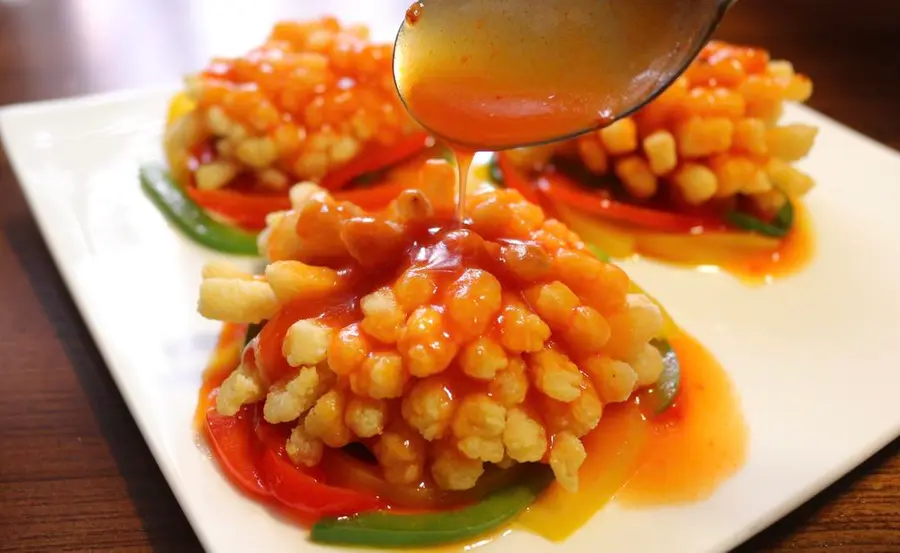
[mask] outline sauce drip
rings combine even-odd
[[[698,13],[715,13],[713,0],[671,3],[654,0],[556,0],[549,6],[512,0],[428,0],[426,9],[418,2],[411,7],[397,40],[394,61],[395,81],[410,113],[431,132],[455,143],[491,151],[558,138],[601,126],[629,109],[634,99],[650,95],[668,81],[673,71],[669,60],[687,58],[705,37],[688,32]]]
[[[405,21],[410,25],[417,23],[422,14],[425,5],[421,2],[414,2],[408,9],[405,15]]]
[[[769,282],[775,278],[786,276],[798,272],[809,263],[815,254],[815,246],[813,222],[807,208],[800,202],[794,202],[794,226],[787,236],[780,242],[778,248],[772,251],[745,256],[722,264],[724,270],[737,276],[748,283],[757,284]]]
[[[465,202],[467,191],[468,175],[475,152],[460,146],[452,146],[451,149],[454,155],[456,161],[458,184],[458,193],[456,217],[460,222],[464,220],[465,216]]]

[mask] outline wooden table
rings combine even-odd
[[[0,474],[0,551],[200,551],[200,546],[143,441],[60,278],[21,195],[4,154],[0,153]],[[172,81],[202,64],[213,53],[237,52],[261,39],[274,18],[298,14],[300,2],[245,2],[241,12],[217,7],[235,3],[213,0],[145,0],[124,2],[77,0],[0,0],[0,105]],[[744,0],[731,12],[719,34],[723,38],[766,46],[813,78],[817,88],[810,105],[892,147],[900,149],[900,4],[895,0]],[[848,476],[743,547],[746,551],[769,550],[900,551],[900,442],[895,442]],[[376,0],[359,0],[359,17],[384,16]],[[390,10],[402,9],[402,0],[391,0]],[[330,4],[349,8],[350,0]],[[847,183],[851,195],[860,183]]]

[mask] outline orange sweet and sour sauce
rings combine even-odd
[[[675,328],[668,338],[679,359],[681,370],[680,388],[674,404],[659,416],[645,413],[637,398],[622,404],[608,405],[597,428],[583,439],[588,458],[580,470],[580,491],[571,494],[554,485],[533,505],[515,521],[516,526],[556,542],[563,540],[577,530],[613,499],[624,507],[637,508],[697,501],[709,497],[721,483],[737,472],[745,460],[748,432],[740,411],[738,399],[727,375],[711,354],[691,337]],[[214,352],[204,374],[196,414],[197,429],[201,429],[207,412],[214,402],[214,393],[223,380],[239,363],[247,325],[225,324]],[[488,536],[477,543],[481,544],[492,539]]]
[[[658,417],[647,417],[636,400],[607,407],[598,427],[583,440],[588,456],[580,471],[580,489],[572,495],[555,486],[517,520],[518,525],[554,541],[563,540],[579,528],[613,498],[624,507],[644,507],[675,504],[701,500],[710,496],[721,483],[736,473],[745,460],[748,432],[741,413],[737,396],[726,373],[707,350],[686,334],[676,330],[669,340],[681,363],[681,384],[675,404]]]
[[[621,260],[636,257],[646,257],[677,265],[692,267],[715,267],[730,274],[749,285],[759,285],[799,272],[810,262],[815,253],[815,244],[813,223],[808,211],[800,201],[794,204],[794,224],[787,236],[781,239],[770,238],[747,232],[685,234],[665,233],[618,224],[567,208],[559,208],[558,217],[586,241],[594,244],[613,258]]]
[[[629,108],[630,98],[647,96],[667,81],[666,59],[674,54],[672,44],[678,49],[690,48],[699,38],[685,31],[692,11],[711,7],[711,0],[698,0],[689,8],[652,0],[556,0],[551,4],[510,0],[482,0],[460,4],[459,0],[431,0],[411,5],[395,46],[394,71],[398,88],[411,114],[430,131],[450,142],[490,151],[557,138],[600,126],[605,121]]]

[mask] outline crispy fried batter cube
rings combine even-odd
[[[466,269],[459,279],[451,285],[446,301],[447,313],[458,328],[472,335],[482,335],[501,308],[501,285],[495,277],[486,271],[479,269]]]
[[[509,351],[517,353],[541,351],[551,332],[549,326],[537,315],[533,313],[520,302],[507,303],[503,308],[500,323],[500,342]]]
[[[234,416],[243,405],[255,403],[265,397],[265,388],[255,368],[242,362],[221,384],[216,400],[216,409],[219,414],[225,416]]]
[[[501,256],[507,268],[518,278],[527,282],[532,282],[547,276],[552,271],[553,263],[552,258],[538,245],[520,242],[501,246]]]
[[[332,335],[332,329],[323,323],[310,319],[305,319],[293,323],[288,329],[283,342],[282,351],[289,364],[294,367],[315,365],[325,360]]]
[[[367,267],[391,266],[403,252],[407,244],[407,238],[403,231],[403,227],[397,223],[377,217],[367,216],[356,216],[343,221],[341,228],[341,237],[350,255],[360,264]]]
[[[578,398],[581,393],[584,376],[575,364],[563,353],[546,348],[536,353],[529,354],[526,359],[533,376],[535,387],[549,397],[564,402],[570,402]]]
[[[405,485],[417,483],[421,480],[426,457],[424,440],[416,432],[402,424],[394,424],[380,436],[374,447],[374,452],[383,470],[385,478],[392,484]]]
[[[442,438],[449,427],[453,417],[456,403],[446,381],[439,377],[431,377],[417,380],[402,400],[402,415],[404,419],[410,426],[418,431],[426,440],[430,441]]]
[[[327,267],[318,267],[305,264],[298,261],[276,261],[267,266],[265,272],[266,277],[278,301],[283,304],[293,301],[308,301],[322,298],[337,290],[340,284],[337,272]]]
[[[410,375],[421,378],[442,372],[449,366],[457,352],[457,346],[449,337],[443,329],[443,314],[433,307],[424,307],[416,310],[409,317],[398,344],[398,348],[406,362]]]
[[[501,436],[505,426],[506,409],[498,402],[485,394],[475,393],[464,396],[459,404],[453,418],[452,427],[453,435],[459,440],[473,436],[487,438],[493,438]]]
[[[324,451],[324,445],[321,440],[308,434],[305,429],[305,425],[302,421],[293,429],[289,438],[285,446],[285,451],[292,462],[296,465],[303,465],[308,467],[312,467],[318,465],[322,458]]]
[[[570,250],[563,250],[556,253],[555,260],[558,275],[560,280],[570,287],[579,297],[582,303],[596,309],[605,316],[620,309],[624,305],[627,291],[630,284],[628,276],[619,268],[611,264],[603,262],[587,253]]]
[[[508,364],[508,359],[506,353],[500,344],[489,338],[483,337],[475,340],[466,345],[459,354],[459,365],[463,372],[472,378],[488,381],[492,380],[498,372],[504,369]]]
[[[357,436],[361,438],[371,438],[382,433],[386,424],[388,407],[385,400],[354,396],[347,402],[345,413],[345,422],[348,428]]]
[[[547,397],[543,398],[541,403],[542,409],[541,413],[550,432],[555,433],[566,431],[572,432],[576,437],[581,437],[587,434],[597,426],[602,416],[603,410],[603,405],[590,379],[585,379],[582,392],[574,401],[566,403]]]
[[[540,421],[529,413],[527,409],[519,407],[508,409],[506,425],[503,434],[503,440],[508,456],[518,462],[536,462],[543,459],[548,447],[548,441],[546,431]]]
[[[610,339],[604,348],[604,352],[616,359],[627,360],[638,354],[650,339],[660,336],[664,323],[662,314],[658,306],[642,294],[628,294],[626,307],[608,319],[611,329]]]
[[[205,318],[236,323],[256,323],[269,318],[277,311],[278,305],[275,294],[267,282],[237,278],[208,278],[203,280],[201,284],[198,305],[198,312]]]
[[[344,420],[347,400],[345,392],[337,389],[332,389],[320,397],[306,416],[304,425],[306,431],[309,435],[320,439],[331,448],[339,448],[348,444],[352,437],[350,430]]]
[[[399,354],[392,352],[372,352],[365,359],[359,369],[351,373],[349,378],[351,389],[356,395],[370,397],[376,399],[383,399],[394,398],[402,396],[405,385],[409,378],[409,374],[404,367],[402,358]]]
[[[372,344],[365,334],[361,331],[359,323],[353,323],[346,326],[333,335],[327,353],[327,362],[331,370],[339,375],[347,376],[360,367],[372,350]]]
[[[659,378],[664,368],[661,352],[651,344],[645,344],[637,354],[628,361],[637,376],[637,386],[641,387],[653,385]]]
[[[264,417],[266,421],[273,424],[292,421],[312,407],[322,394],[324,394],[334,381],[334,375],[327,368],[321,367],[302,367],[295,376],[282,385],[275,385],[270,388],[264,404]]]
[[[628,363],[620,361],[601,355],[595,355],[585,361],[582,366],[589,375],[597,388],[599,395],[603,402],[609,403],[622,402],[628,399],[637,386],[637,373]]]
[[[567,491],[574,492],[578,490],[578,473],[587,456],[584,446],[578,438],[570,432],[561,432],[553,437],[549,459],[549,463],[558,483]]]
[[[435,295],[437,291],[437,286],[432,277],[427,273],[423,271],[413,271],[407,270],[401,276],[393,285],[393,289],[397,302],[405,312],[410,312],[429,303]]]
[[[527,367],[524,361],[520,357],[516,357],[509,360],[506,368],[498,372],[489,384],[489,392],[491,396],[507,407],[522,403],[526,398],[530,385],[528,377],[526,373]]]
[[[610,338],[611,329],[609,324],[600,312],[589,306],[580,306],[575,308],[573,314],[565,327],[561,331],[562,337],[574,351],[581,355],[591,354],[601,351]]]
[[[576,308],[580,303],[575,293],[567,286],[558,280],[548,283],[535,285],[525,290],[524,295],[540,317],[553,328],[558,329],[564,328],[568,323]]]
[[[360,325],[362,329],[370,336],[383,343],[388,344],[394,343],[398,340],[406,319],[404,312],[400,307],[393,291],[388,287],[384,287],[362,298],[360,304],[364,317]]]
[[[438,486],[447,490],[465,490],[474,488],[484,471],[483,463],[481,460],[467,458],[457,448],[449,446],[439,446],[431,467],[431,474]]]

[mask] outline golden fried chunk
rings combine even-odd
[[[803,196],[814,186],[813,180],[790,165],[809,154],[818,133],[817,128],[804,124],[780,123],[785,102],[805,102],[813,91],[809,78],[796,73],[789,61],[771,60],[767,51],[712,40],[683,75],[658,97],[631,116],[623,118],[603,129],[561,142],[504,153],[513,164],[522,168],[541,170],[560,161],[577,161],[594,176],[613,175],[636,203],[671,194],[688,205],[693,206],[743,196],[762,213],[772,215],[778,210],[772,206],[777,190],[783,204],[785,194],[795,198]]]
[[[276,23],[263,44],[238,58],[216,58],[205,71],[190,77],[184,90],[173,99],[164,145],[169,162],[178,181],[186,183],[191,173],[199,190],[219,189],[233,184],[239,174],[256,176],[252,185],[261,192],[285,192],[291,183],[308,179],[319,180],[349,163],[371,146],[391,146],[421,130],[404,111],[391,78],[391,43],[373,43],[358,26],[342,25],[331,16],[311,21],[284,21]],[[214,158],[196,166],[196,148],[209,144]]]
[[[285,447],[293,463],[312,467],[320,462],[324,450],[359,441],[372,449],[384,478],[395,485],[418,485],[428,474],[441,489],[458,490],[472,489],[489,464],[508,467],[515,463],[547,463],[564,489],[577,490],[579,470],[586,456],[581,440],[600,425],[606,404],[629,400],[636,389],[654,384],[662,369],[662,357],[651,342],[664,329],[661,310],[644,295],[627,293],[631,283],[623,271],[590,255],[578,237],[559,221],[547,220],[516,193],[486,189],[472,192],[471,204],[484,206],[479,224],[465,229],[451,219],[440,219],[441,210],[435,207],[426,226],[406,223],[426,205],[439,205],[441,180],[454,178],[446,163],[430,162],[423,171],[424,188],[404,195],[381,213],[369,214],[356,210],[352,218],[372,218],[403,231],[392,238],[392,249],[403,250],[387,267],[360,258],[369,253],[348,243],[361,240],[327,214],[354,212],[320,189],[304,186],[296,193],[299,210],[318,205],[312,217],[294,219],[291,212],[272,217],[268,246],[272,252],[295,252],[296,258],[270,262],[268,272],[272,285],[223,268],[209,268],[206,281],[248,282],[276,289],[273,317],[281,331],[259,334],[258,356],[245,354],[246,362],[225,380],[220,397],[222,414],[235,413],[243,405],[264,400],[264,416],[270,423],[297,422]],[[312,237],[314,224],[339,253],[355,252],[340,259],[316,244],[320,264],[310,261],[308,246],[295,251],[295,235],[302,242]],[[637,149],[629,126],[595,136],[606,148]],[[265,381],[279,352],[277,382]],[[281,229],[284,220],[294,221],[295,229]],[[298,297],[316,298],[306,303],[292,301]],[[247,318],[241,310],[233,310],[235,317]],[[472,228],[488,229],[483,237]]]

